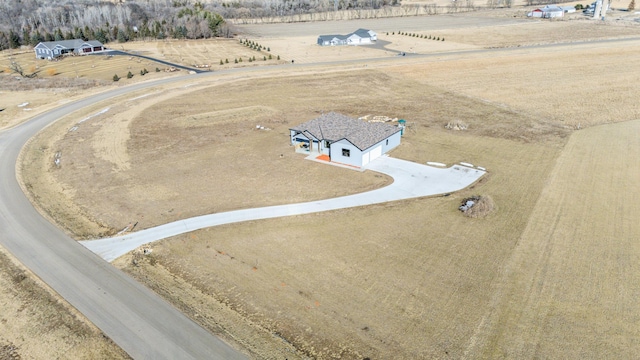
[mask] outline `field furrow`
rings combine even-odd
[[[637,300],[640,295],[640,233],[637,223],[640,214],[640,120],[595,127],[574,133],[570,139],[558,162],[504,273],[500,289],[483,327],[479,329],[482,350],[477,353],[489,358],[635,358],[640,352],[640,304]]]

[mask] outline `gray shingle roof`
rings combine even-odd
[[[330,41],[336,38],[340,40],[346,40],[348,36],[346,35],[320,35],[319,38],[326,41]]]
[[[370,38],[372,35],[369,30],[361,28],[354,32],[344,35],[320,35],[319,38],[323,40],[328,41],[333,40],[331,39],[336,38],[340,40],[345,40],[351,36],[356,35],[362,38]]]
[[[361,28],[352,33],[353,34],[355,34],[363,38],[367,38],[371,36],[370,31],[370,30],[365,29]]]
[[[87,43],[94,47],[97,46],[102,46],[102,43],[96,40],[85,41],[81,39],[76,39],[72,40],[65,40],[55,41],[43,42],[39,43],[50,49],[52,49],[59,45],[68,49],[74,49],[81,48],[82,44]]]
[[[290,129],[291,130],[305,134],[309,134],[320,140],[326,140],[333,142],[345,139],[350,142],[359,149],[363,151],[401,130],[398,127],[383,123],[369,123],[334,112],[330,112],[322,115],[317,118],[304,123]]]

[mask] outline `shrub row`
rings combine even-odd
[[[426,39],[438,41],[445,41],[445,39],[443,36],[442,38],[434,36],[428,35],[419,34],[403,32],[398,32],[399,35],[402,35],[414,37]],[[394,33],[393,31],[391,35],[395,35],[395,31]],[[389,33],[386,34],[389,35]]]

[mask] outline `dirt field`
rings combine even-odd
[[[393,63],[341,66],[275,68],[250,78],[232,73],[170,89],[158,88],[94,107],[52,125],[31,143],[22,166],[25,184],[44,211],[79,239],[114,232],[136,221],[143,228],[199,214],[336,196],[383,186],[389,180],[369,172],[361,173],[305,161],[288,146],[288,128],[330,110],[356,116],[370,114],[406,118],[410,127],[393,156],[419,162],[468,162],[488,168],[490,174],[474,187],[446,197],[413,200],[319,214],[223,226],[195,232],[153,244],[151,255],[129,254],[114,263],[165,297],[196,321],[257,358],[440,358],[549,357],[561,352],[567,357],[624,358],[638,353],[633,240],[637,238],[638,192],[637,132],[640,109],[632,87],[640,80],[631,60],[640,52],[639,40],[567,47],[519,49],[409,58]],[[502,40],[495,27],[483,27],[487,40],[473,44],[466,29],[445,30],[462,47],[510,47],[539,41],[527,34],[538,26],[552,25],[563,34],[590,32],[581,21],[523,25]],[[456,210],[462,198],[474,195],[490,195],[497,207],[487,218],[469,219]],[[626,26],[607,27],[608,37],[627,37],[631,32]],[[470,125],[467,131],[445,130],[445,123],[456,120]],[[287,52],[296,57],[306,51],[304,43]],[[56,153],[60,153],[61,167],[52,165]],[[270,130],[255,130],[258,124]]]
[[[86,319],[67,304],[56,299],[57,295],[50,293],[40,281],[15,261],[4,249],[0,247],[0,303],[2,310],[0,317],[0,359],[50,359],[54,358],[81,359],[129,359],[126,353],[108,339]]]
[[[599,126],[574,133],[560,156],[536,205],[527,225],[502,273],[492,302],[471,342],[469,353],[491,358],[635,358],[640,348],[640,323],[637,296],[640,291],[638,258],[640,251],[637,241],[640,237],[640,228],[635,220],[640,216],[640,188],[637,180],[640,176],[640,120]]]

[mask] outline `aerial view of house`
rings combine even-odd
[[[361,28],[352,33],[344,35],[321,35],[318,37],[317,44],[323,46],[350,45],[364,45],[371,44],[377,41],[377,35],[374,31]]]
[[[94,40],[85,41],[81,39],[74,39],[72,40],[66,40],[41,42],[34,47],[36,58],[41,59],[46,59],[50,60],[67,54],[74,55],[81,55],[103,51],[107,49],[101,42]]]
[[[290,129],[290,139],[297,152],[329,156],[330,161],[358,167],[363,167],[373,160],[388,152],[399,145],[401,140],[401,128],[387,123],[371,123],[356,119],[334,112],[330,112]]]
[[[640,102],[632,84],[639,84],[640,30],[640,0],[538,1],[428,1],[0,0],[0,359],[150,359],[299,360],[354,359],[640,359],[640,120]]]

